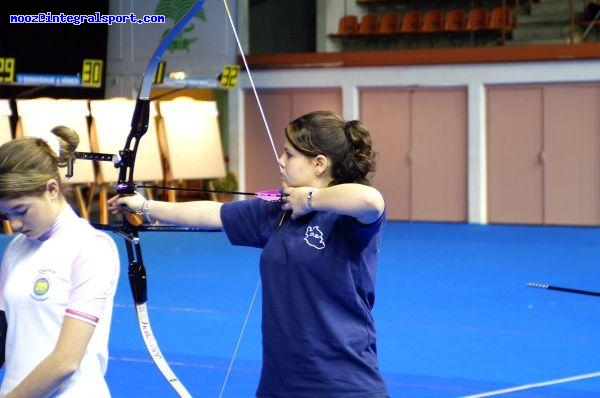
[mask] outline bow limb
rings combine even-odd
[[[134,179],[134,170],[135,160],[140,139],[147,132],[150,115],[150,94],[153,78],[162,57],[169,44],[202,7],[205,0],[197,0],[186,13],[163,39],[154,53],[144,73],[132,119],[130,132],[126,140],[124,148],[120,153],[119,174],[116,192],[121,195],[133,194],[135,190]],[[147,284],[146,271],[143,263],[141,246],[138,234],[138,221],[124,217],[120,233],[124,238],[129,262],[128,275],[141,333],[144,339],[145,344],[155,364],[180,397],[191,397],[191,395],[171,369],[160,350],[151,328],[147,305]]]
[[[152,86],[152,82],[162,56],[172,40],[178,35],[185,26],[196,14],[203,6],[205,0],[197,0],[163,39],[149,61],[143,76],[142,83],[139,90],[135,108],[131,124],[131,129],[126,141],[124,149],[120,154],[122,159],[119,168],[119,175],[117,193],[133,193],[133,175],[135,159],[140,138],[147,132],[150,112],[150,94]]]

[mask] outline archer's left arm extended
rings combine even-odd
[[[149,217],[155,220],[170,224],[185,226],[192,226],[202,228],[208,230],[217,230],[222,228],[222,224],[220,216],[220,210],[222,203],[211,201],[167,202],[151,200],[150,202],[138,193],[133,195],[123,196],[114,196],[108,200],[109,210],[114,214],[123,213],[124,211],[137,212],[141,212],[144,205]]]
[[[287,203],[283,205],[284,210],[293,210],[292,218],[296,218],[313,211],[328,211],[356,218],[360,223],[367,224],[374,222],[382,215],[385,208],[385,203],[383,197],[379,191],[372,187],[365,185],[353,183],[348,183],[322,188],[307,187],[285,188],[284,193],[287,197]]]

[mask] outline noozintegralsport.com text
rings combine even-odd
[[[110,25],[114,23],[134,23],[138,24],[153,23],[165,23],[165,15],[144,15],[138,18],[134,12],[126,15],[104,15],[99,12],[87,15],[70,15],[62,13],[58,14],[54,14],[50,12],[45,12],[32,15],[10,15],[10,23],[67,23],[77,25],[85,23],[102,23]]]

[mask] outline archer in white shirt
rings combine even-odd
[[[119,273],[119,257],[114,241],[104,233],[96,230],[85,220],[78,217],[68,204],[64,196],[58,169],[75,149],[78,140],[75,132],[65,127],[59,127],[52,130],[62,141],[60,156],[56,155],[44,140],[36,138],[23,138],[10,141],[0,147],[0,212],[10,223],[14,231],[19,233],[4,250],[0,273],[0,348],[5,348],[5,375],[0,388],[0,397],[111,397],[104,378],[108,357],[108,342],[113,304]]]

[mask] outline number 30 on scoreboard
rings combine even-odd
[[[81,79],[82,86],[91,87],[102,87],[103,65],[103,61],[95,59],[84,59],[82,72]]]

